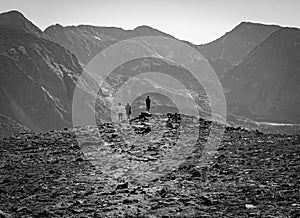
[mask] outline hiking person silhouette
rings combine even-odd
[[[118,106],[117,105],[117,110],[119,122],[121,122],[123,120],[123,116],[124,108],[121,104],[120,102]]]
[[[130,120],[131,111],[131,107],[129,103],[127,103],[127,105],[125,107],[126,114],[127,116],[127,120]]]
[[[149,96],[148,95],[145,101],[146,103],[146,109],[148,113],[150,110],[150,108],[151,100]]]

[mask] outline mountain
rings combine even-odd
[[[18,12],[6,12],[0,15],[0,108],[0,112],[22,124],[34,131],[43,131],[72,126],[72,99],[74,90],[76,83],[82,72],[82,68],[79,64],[75,55],[71,53],[63,47],[47,39],[41,30],[29,21],[22,15]],[[94,87],[89,84],[86,88],[87,90]]]
[[[33,24],[32,22],[25,18],[23,14],[22,14],[18,11],[9,11],[0,14],[0,27],[4,27],[8,28],[12,30],[19,31],[32,34],[38,37],[47,38],[48,38],[46,34]]]
[[[140,26],[132,30],[126,30],[114,27],[99,27],[86,25],[72,26],[68,26],[64,27],[58,24],[49,27],[44,31],[47,36],[57,43],[66,48],[76,55],[80,63],[84,66],[97,54],[107,47],[122,40],[142,36],[162,36],[170,38],[174,38],[174,37],[148,26]],[[280,28],[279,26],[267,25],[243,22],[232,30],[220,38],[208,44],[197,46],[187,41],[183,41],[197,50],[209,60],[216,73],[220,78],[230,70],[233,66],[239,62],[257,45],[273,32]]]
[[[236,65],[253,49],[275,31],[281,28],[281,27],[274,25],[267,25],[255,23],[246,22],[242,22],[232,30],[228,32],[224,35],[218,39],[212,42],[205,44],[199,46],[200,52],[208,59],[212,62],[212,66],[214,66],[216,73],[221,77],[229,71],[228,64],[231,64],[232,66]],[[224,61],[227,64],[224,67]]]
[[[209,62],[211,66],[214,70],[216,74],[220,79],[233,68],[233,66],[230,62],[229,60],[223,59],[208,59]]]
[[[173,37],[158,30],[152,28],[148,26],[140,26],[132,30],[125,30],[121,28],[111,27],[101,27],[86,25],[72,26],[68,26],[64,27],[58,24],[49,27],[44,31],[47,36],[57,43],[61,45],[69,50],[76,55],[78,59],[81,64],[85,65],[95,56],[104,49],[109,46],[122,40],[136,37],[149,36],[163,36],[173,38]]]
[[[119,52],[115,53],[113,59],[116,63],[124,57],[130,57],[134,54],[142,57],[146,54],[150,57],[156,58],[141,58],[122,64],[112,71],[108,78],[104,78],[100,71],[104,71],[103,61],[97,61],[98,57],[94,58],[97,54],[108,46],[127,39],[144,36],[161,36],[174,39],[174,37],[147,26],[142,26],[138,27],[133,30],[124,30],[119,28],[86,26],[81,25],[76,27],[63,27],[59,25],[55,25],[46,29],[45,32],[52,40],[64,46],[74,53],[85,67],[90,68],[89,72],[95,72],[94,76],[98,78],[97,82],[102,83],[104,79],[108,86],[109,93],[117,93],[119,88],[139,75],[142,77],[149,72],[161,72],[172,77],[179,82],[170,82],[170,78],[163,78],[162,75],[135,81],[132,87],[136,90],[128,90],[120,101],[124,104],[131,102],[128,97],[132,97],[134,101],[135,93],[141,94],[150,90],[155,90],[164,94],[177,98],[180,105],[185,105],[184,111],[190,112],[194,110],[189,107],[193,107],[190,94],[196,92],[202,99],[202,109],[208,106],[206,93],[203,91],[203,87],[199,87],[199,81],[189,72],[180,65],[163,60],[165,58],[176,61],[176,63],[185,63],[190,65],[196,67],[199,74],[203,74],[202,80],[208,82],[210,87],[215,85],[210,83],[213,80],[209,74],[212,69],[207,61],[199,54],[192,49],[188,50],[186,44],[197,50],[199,48],[188,42],[183,41],[179,42],[174,40],[168,40],[164,41],[158,38],[150,41],[136,43],[122,47]],[[179,87],[178,83],[185,84],[185,88],[190,89],[190,93]],[[161,95],[162,99],[156,101],[161,103],[166,102]],[[109,99],[114,99],[116,96],[108,94]],[[160,105],[159,107],[166,107],[169,105]],[[204,109],[204,114],[210,113]],[[200,65],[195,66],[196,60]],[[137,108],[136,113],[141,112]]]
[[[166,60],[148,57],[135,59],[122,64],[117,67],[105,78],[101,87],[103,95],[109,99],[114,99],[115,104],[121,102],[124,106],[127,102],[132,103],[133,115],[139,114],[144,108],[144,100],[146,95],[150,95],[153,103],[152,111],[166,114],[168,108],[170,113],[180,109],[180,113],[191,114],[200,113],[204,116],[211,116],[210,104],[206,93],[201,83],[186,69],[174,63],[167,62]],[[206,84],[208,89],[216,93],[214,81],[207,81],[209,78],[204,76],[209,74],[208,62],[198,62],[197,68],[198,72],[204,75],[201,82]],[[130,56],[129,50],[137,54],[145,49],[141,43],[140,47],[135,47],[136,50],[130,49],[122,51],[122,55]],[[95,65],[88,69],[100,69],[105,67],[101,61],[94,60],[89,66]],[[160,55],[163,51],[156,48],[155,53]],[[167,51],[171,53],[175,50],[171,48]],[[118,59],[119,52],[114,59]],[[173,109],[175,103],[177,108]],[[164,43],[158,40],[157,43]],[[163,48],[161,45],[157,48]]]
[[[214,41],[207,44],[201,45],[199,47],[201,52],[206,58],[211,59],[223,59],[228,60],[231,64],[235,65],[239,63],[252,49],[267,38],[271,34],[275,31],[281,28],[280,26],[272,25],[267,25],[256,23],[246,22],[242,22],[232,30],[228,32],[224,35],[218,39]]]
[[[300,42],[300,30],[293,28],[283,28],[276,31],[247,55],[240,64],[232,69],[221,81],[226,92],[228,109],[233,113],[253,119],[257,121],[263,121],[283,123],[300,123]]]
[[[105,119],[110,116],[108,108],[119,89],[128,82],[132,82],[134,89],[128,91],[121,103],[127,103],[128,97],[137,97],[135,93],[145,94],[156,90],[162,95],[152,95],[156,98],[157,106],[157,111],[163,111],[170,106],[166,98],[178,99],[178,104],[185,106],[184,111],[191,111],[191,94],[200,104],[200,110],[207,119],[210,114],[209,103],[205,92],[207,88],[214,89],[215,84],[211,78],[207,78],[211,71],[210,64],[219,77],[227,95],[229,114],[266,122],[298,122],[297,114],[298,104],[298,89],[296,85],[285,80],[297,81],[298,76],[292,73],[299,69],[297,56],[298,52],[297,34],[288,34],[275,38],[281,31],[286,32],[298,30],[244,22],[219,39],[206,45],[197,46],[188,42],[182,41],[201,52],[208,60],[201,59],[200,68],[205,73],[201,77],[201,84],[205,79],[208,85],[204,91],[194,76],[181,66],[162,59],[163,57],[183,63],[195,63],[198,57],[183,52],[183,47],[176,47],[176,43],[167,45],[159,40],[146,43],[140,43],[134,48],[136,53],[142,56],[145,52],[154,58],[138,59],[118,66],[107,79],[100,74],[98,80],[94,81],[86,74],[83,81],[79,81],[82,96],[86,96],[87,101],[83,102],[87,109],[95,112],[97,118]],[[92,58],[105,48],[122,40],[143,36],[162,36],[170,38],[174,37],[160,31],[147,26],[140,26],[133,30],[125,30],[113,27],[99,27],[84,25],[63,27],[59,25],[50,26],[43,32],[18,12],[14,11],[0,14],[0,93],[1,107],[0,112],[35,131],[42,131],[61,128],[72,125],[72,101],[73,93],[79,78],[84,72],[83,67],[92,62]],[[151,78],[138,78],[137,76],[148,72],[162,72],[184,84],[186,89],[178,87],[178,83],[157,75]],[[131,56],[133,51],[126,50],[114,55],[114,61]],[[96,109],[91,104],[98,90]],[[105,81],[105,87],[98,88],[98,84]],[[142,103],[141,98],[137,104],[137,109]],[[100,69],[96,62],[95,69]],[[81,113],[82,118],[87,113]]]
[[[207,59],[219,78],[225,77],[236,65],[243,65],[243,59],[254,49],[262,44],[275,32],[282,28],[278,26],[243,22],[242,23],[216,41],[196,47]],[[174,38],[173,37],[152,28],[146,26],[142,26],[132,30],[124,30],[119,28],[109,27],[98,27],[82,25],[75,27],[63,27],[58,25],[48,27],[45,31],[49,38],[71,50],[78,58],[84,67],[94,56],[107,47],[122,40],[133,37],[155,35]],[[116,91],[132,77],[136,76],[140,73],[153,72],[163,72],[180,80],[190,84],[194,84],[194,78],[190,77],[178,66],[172,66],[172,64],[161,61],[145,60],[140,60],[133,63],[125,64],[114,71],[107,81],[111,87],[109,88],[111,93],[116,93]],[[122,99],[124,100],[133,93],[143,93],[152,88],[165,95],[167,94],[178,97],[182,94],[175,86],[163,79],[159,79],[159,85],[157,85],[157,79],[151,78],[146,80],[140,80],[135,82],[135,91],[126,92]],[[229,100],[229,105],[228,112],[234,114],[259,121],[266,121],[286,122],[290,120],[286,118],[270,119],[271,115],[263,114],[255,116],[250,113],[244,113],[240,106],[237,112],[234,103]],[[203,100],[201,104],[205,109],[205,114],[209,113],[206,94],[200,91],[203,94],[199,94]],[[157,43],[148,43],[145,49],[149,49],[158,54],[160,53]],[[224,86],[227,90],[234,90],[235,83],[225,82],[229,79],[224,78]],[[155,96],[161,104],[159,107],[169,107],[161,102],[165,102],[163,96]],[[180,100],[180,105],[187,105],[185,111],[191,111],[190,104],[185,101]],[[131,50],[115,55],[115,59],[119,58],[118,56],[130,55]],[[286,110],[279,107],[277,112],[284,114]],[[169,49],[166,53],[172,58],[173,52]],[[239,77],[239,71],[235,70],[236,72],[232,78]],[[250,68],[256,69],[258,67],[255,62]],[[195,48],[195,45],[182,41],[183,42]],[[269,103],[269,107],[274,107],[273,103]],[[135,109],[138,114],[140,109]],[[289,52],[288,56],[294,55]],[[100,69],[98,65],[95,69]],[[261,71],[261,75],[266,74]],[[128,101],[124,102],[120,101],[126,104]],[[266,67],[269,64],[265,63]],[[242,82],[247,82],[241,79]],[[109,96],[113,98],[116,96]]]

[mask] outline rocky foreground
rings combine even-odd
[[[0,142],[0,217],[198,217],[300,217],[300,136],[263,134],[257,131],[249,131],[239,128],[226,127],[221,144],[210,151],[210,155],[204,153],[213,123],[203,120],[197,122],[191,117],[175,115],[154,115],[150,117],[141,116],[130,123],[112,123],[102,124],[97,127],[85,127],[46,132],[40,134],[28,133],[5,139]],[[209,160],[206,164],[201,163],[205,155]]]
[[[5,137],[17,135],[17,134],[27,132],[27,133],[31,132],[28,128],[15,121],[9,117],[6,116],[0,113],[0,140]]]

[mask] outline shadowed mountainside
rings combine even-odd
[[[10,117],[34,131],[42,131],[66,127],[71,127],[71,110],[73,93],[77,81],[82,72],[82,68],[79,64],[75,55],[71,53],[63,47],[47,39],[42,32],[22,15],[18,12],[13,11],[0,15],[0,112]],[[95,85],[87,79],[81,83],[82,88],[88,97],[89,93],[85,91],[95,88]]]
[[[232,65],[236,65],[243,60],[244,57],[254,48],[259,44],[264,41],[267,37],[277,30],[281,28],[280,26],[272,25],[267,25],[255,23],[247,22],[242,22],[232,30],[228,32],[224,35],[218,39],[212,42],[199,46],[201,53],[207,58],[211,60],[215,60],[222,59],[229,61]]]
[[[0,14],[0,26],[3,26],[13,30],[20,31],[32,34],[38,37],[43,38],[48,38],[48,36],[42,31],[37,27],[30,21],[26,18],[25,18],[23,14],[18,11],[12,10],[14,11],[10,11],[6,12]]]
[[[230,71],[221,81],[226,93],[228,108],[232,112],[258,121],[262,121],[290,123],[300,123],[300,85],[300,30],[292,28],[282,28],[275,32],[246,56],[246,58],[237,66]]]
[[[221,78],[231,70],[233,66],[238,65],[248,53],[267,38],[271,34],[275,31],[281,28],[280,26],[259,24],[257,23],[246,22],[242,22],[232,30],[226,33],[226,34],[214,41],[203,45],[198,46],[201,53],[209,60],[217,75]]]

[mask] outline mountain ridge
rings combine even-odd
[[[232,29],[232,30],[227,32],[219,38],[207,44],[199,45],[200,50],[205,57],[209,59],[224,59],[229,60],[231,64],[235,65],[239,63],[253,48],[264,40],[273,32],[282,27],[275,25],[269,25],[257,23],[247,22],[243,21]]]
[[[13,11],[8,11],[0,14],[0,25],[9,29],[19,30],[23,31],[27,33],[30,33],[39,37],[45,38],[48,39],[47,35],[38,27],[29,20],[20,12],[16,10],[11,10]]]
[[[7,66],[20,65],[20,69],[30,67],[30,71],[38,75],[40,70],[53,73],[60,78],[61,89],[65,90],[65,94],[69,100],[72,95],[72,91],[75,87],[76,79],[84,66],[88,61],[105,48],[119,41],[133,36],[154,35],[158,35],[168,37],[174,37],[151,27],[145,25],[139,26],[131,30],[127,30],[117,27],[100,27],[89,25],[68,26],[64,27],[59,24],[51,25],[43,32],[31,22],[24,17],[20,12],[12,11],[0,15],[4,19],[0,20],[0,31],[2,31],[2,49],[1,53],[2,63]],[[240,65],[251,60],[252,51],[261,44],[271,37],[277,32],[281,30],[288,30],[289,28],[282,28],[276,25],[268,25],[249,22],[241,22],[240,24],[220,38],[208,44],[198,46],[186,41],[181,41],[192,46],[203,54],[203,46],[210,46],[214,44],[216,54],[205,54],[204,57],[206,57],[220,79],[230,77],[232,69]],[[28,63],[27,64],[22,63],[26,54],[28,57],[27,47],[22,44],[29,43],[33,51],[42,42],[55,47],[66,55],[58,59],[54,53],[48,47],[48,52],[44,45],[31,54],[36,54],[32,58],[33,64]],[[236,49],[226,42],[234,42],[235,35],[231,32],[237,32],[239,43],[235,43],[238,49],[244,43],[251,42],[251,46],[247,47],[242,51],[242,55],[230,51]],[[75,65],[69,69],[59,61],[69,61],[69,66]],[[231,58],[239,57],[239,64],[230,62]],[[247,31],[250,31],[267,28],[267,30],[259,31],[249,35]],[[10,27],[9,22],[14,19],[18,20],[17,24]],[[2,106],[8,110],[2,112],[7,115],[13,116],[6,106]],[[222,57],[218,56],[222,50],[229,55]],[[45,34],[53,29],[53,33],[52,38]],[[29,82],[31,77],[34,78],[30,74],[26,76]],[[227,41],[222,44],[218,45],[218,41]],[[286,57],[294,55],[290,51]],[[74,78],[72,71],[78,72]],[[48,95],[42,88],[41,93]],[[57,40],[52,39],[58,33]],[[35,82],[31,84],[41,84],[41,82]],[[57,93],[57,90],[52,89],[52,92]],[[18,46],[13,46],[16,41]],[[36,68],[40,65],[44,67]],[[265,119],[261,121],[271,121]],[[41,56],[37,55],[40,51]],[[274,122],[279,120],[270,120]],[[291,120],[285,120],[287,123]],[[290,28],[296,30],[298,28]],[[226,76],[229,72],[230,76]],[[23,39],[23,42],[18,42]],[[7,97],[7,94],[2,95]],[[15,116],[14,119],[18,120]],[[11,16],[11,18],[6,17]]]
[[[107,47],[120,41],[132,38],[146,36],[162,36],[172,38],[176,38],[172,36],[161,31],[145,25],[139,26],[131,30],[127,30],[117,27],[105,27],[89,25],[66,26],[56,25],[52,25],[45,29],[44,33],[53,41],[65,47],[73,53],[78,57],[80,63],[84,66],[94,57]]]
[[[38,132],[54,129],[59,129],[72,126],[72,103],[73,93],[78,79],[82,73],[82,68],[78,62],[76,56],[62,46],[44,37],[34,25],[18,12],[4,13],[4,18],[2,21],[3,15],[0,15],[0,24],[6,24],[0,26],[0,62],[1,66],[0,71],[0,112],[26,126],[32,130]],[[84,92],[88,96],[90,95],[88,90],[95,88],[95,84],[91,83],[87,77],[85,83],[81,83]],[[17,26],[7,27],[7,22],[15,18],[17,15]],[[86,87],[88,83],[90,87]]]
[[[264,41],[249,53],[238,66],[234,67],[221,81],[224,87],[229,92],[227,96],[230,103],[233,103],[241,115],[246,115],[259,121],[281,122],[292,123],[300,123],[298,112],[300,107],[299,102],[299,95],[300,91],[299,87],[300,75],[300,51],[300,30],[296,28],[286,28],[288,27],[277,30]]]

